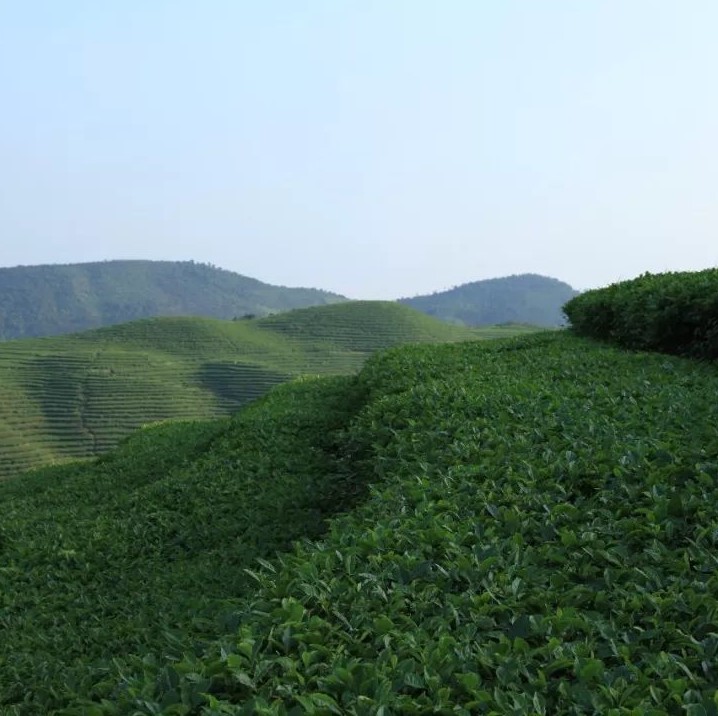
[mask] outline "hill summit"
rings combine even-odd
[[[271,285],[255,279],[209,265],[188,261],[117,260],[100,262],[60,265],[21,266],[0,269],[0,340],[65,334],[149,317],[193,315],[213,318],[228,319],[249,314],[262,316],[279,311],[328,304],[347,300],[342,296],[313,288],[291,288]]]
[[[564,304],[579,293],[569,285],[557,279],[535,274],[522,274],[467,283],[443,292],[401,299],[400,302],[440,319],[469,326],[492,325],[506,323],[522,323],[550,327],[562,325],[565,321],[562,310]]]

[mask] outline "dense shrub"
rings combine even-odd
[[[699,272],[675,272],[655,275],[647,273],[633,280],[614,284],[606,288],[585,292],[571,300],[563,307],[573,330],[580,335],[611,341],[628,348],[657,351],[709,359],[718,359],[718,268]]]

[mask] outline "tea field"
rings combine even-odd
[[[492,337],[520,332],[520,328],[490,328],[473,331],[444,324],[409,308],[386,302],[354,302],[293,311],[265,319],[232,321],[194,318],[169,318],[147,319],[72,335],[41,339],[28,339],[0,343],[0,480],[29,468],[103,453],[141,425],[166,419],[201,419],[226,416],[266,392],[273,386],[302,374],[346,374],[355,372],[374,350],[403,343],[463,340],[469,337]]]
[[[0,714],[385,714],[718,714],[718,366],[659,354],[629,353],[561,332],[505,340],[393,348],[370,357],[357,377],[318,378],[285,384],[227,421],[163,425],[140,431],[98,462],[50,468],[0,485],[3,520],[0,530]]]
[[[0,484],[3,515],[0,536],[0,713],[46,714],[118,679],[117,663],[132,655],[186,648],[233,622],[230,603],[254,588],[254,581],[243,570],[255,567],[256,560],[289,549],[294,539],[320,535],[327,515],[350,506],[361,491],[359,483],[348,484],[332,457],[334,436],[351,418],[362,395],[354,378],[340,377],[301,381],[280,387],[233,418],[202,422],[170,422],[139,430],[112,452],[96,461],[48,468]]]

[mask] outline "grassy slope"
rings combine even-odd
[[[230,414],[271,387],[299,374],[346,373],[356,371],[372,350],[405,342],[458,340],[471,336],[495,337],[503,329],[491,329],[475,334],[443,324],[395,303],[359,302],[292,311],[276,317],[251,321],[225,321],[195,318],[147,319],[69,336],[0,343],[0,479],[51,461],[92,455],[110,448],[131,431],[148,422],[180,418],[199,419]]]
[[[716,563],[718,508],[718,371],[714,367],[656,355],[629,354],[564,335],[541,335],[508,342],[401,348],[374,357],[357,378],[290,384],[242,413],[211,444],[184,467],[145,468],[144,452],[173,463],[174,446],[194,443],[174,436],[117,454],[114,476],[67,467],[0,487],[4,513],[2,544],[9,570],[2,573],[7,618],[2,687],[17,681],[13,699],[26,699],[25,707],[5,705],[6,713],[42,713],[51,699],[68,707],[63,713],[268,714],[390,713],[649,714],[716,713],[718,618]],[[252,589],[242,568],[260,547],[284,549],[290,536],[317,535],[326,506],[351,503],[369,480],[375,484],[361,507],[332,521],[328,534],[252,571]],[[97,659],[107,659],[101,643],[129,629],[116,665],[56,664],[63,678],[40,666],[69,639],[94,638]],[[128,474],[168,474],[136,489],[116,478]],[[131,599],[112,619],[78,619]],[[95,524],[116,537],[116,543],[87,541]],[[110,506],[121,500],[115,512],[97,499],[92,485],[99,475]],[[132,636],[134,621],[150,626],[146,640]],[[93,503],[95,511],[78,520],[76,512]],[[170,620],[174,635],[157,636]],[[83,604],[73,592],[87,588]],[[205,642],[189,648],[193,636]],[[57,493],[43,502],[47,488]]]
[[[135,260],[61,265],[27,266],[0,269],[0,339],[9,339],[63,334],[155,316],[172,316],[193,315],[226,319],[249,314],[265,315],[272,312],[347,300],[340,296],[322,290],[273,286],[248,277],[207,265],[192,262],[142,261]]]

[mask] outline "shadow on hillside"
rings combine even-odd
[[[272,387],[289,380],[294,376],[287,373],[271,370],[259,365],[224,361],[206,363],[201,366],[196,375],[199,382],[203,387],[211,391],[225,408],[236,409],[266,394]]]

